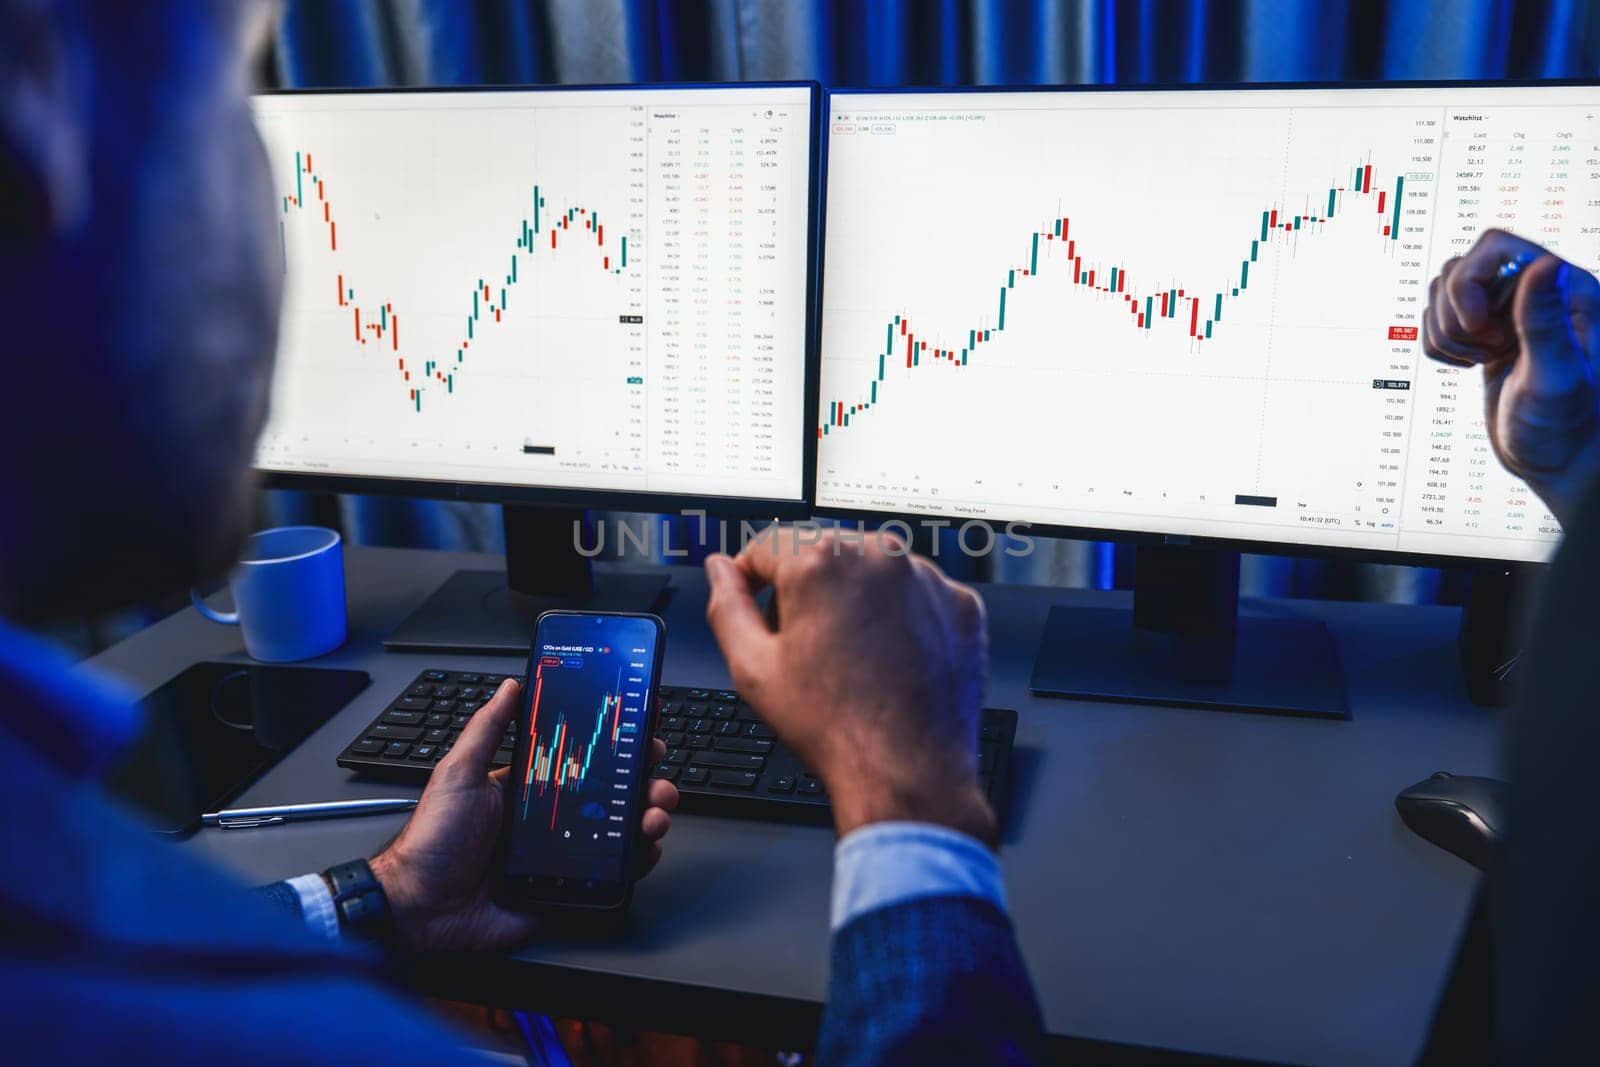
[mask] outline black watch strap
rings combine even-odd
[[[377,943],[388,943],[393,931],[392,915],[386,895],[366,859],[357,859],[328,868],[323,874],[331,889],[340,927],[346,935],[358,940]]]

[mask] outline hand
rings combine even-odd
[[[531,937],[537,925],[534,916],[501,908],[490,898],[489,867],[501,830],[509,768],[489,771],[490,761],[520,704],[521,685],[509,678],[471,719],[448,755],[436,766],[416,809],[396,839],[370,863],[389,900],[402,946],[409,951],[503,949]],[[664,780],[651,780],[641,827],[645,846],[640,855],[641,877],[656,865],[678,798],[676,787]],[[666,754],[660,740],[652,741],[652,765]]]
[[[1596,383],[1596,360],[1600,358],[1600,280],[1529,242],[1501,230],[1487,230],[1465,256],[1450,260],[1432,283],[1422,331],[1423,349],[1432,358],[1456,365],[1482,364],[1484,371],[1487,428],[1492,447],[1505,467],[1531,485],[1557,519],[1566,524],[1590,483],[1600,474],[1600,390]],[[1497,314],[1490,307],[1490,286],[1501,264],[1519,256],[1534,257],[1522,271],[1508,311]]]
[[[712,592],[706,615],[729,665],[736,688],[827,786],[839,834],[879,820],[913,820],[947,825],[994,846],[997,821],[979,785],[976,766],[977,734],[986,665],[986,630],[983,604],[972,589],[947,579],[932,562],[913,556],[893,535],[866,533],[860,542],[828,534],[820,543],[800,544],[795,529],[772,527],[735,558],[715,554],[705,561]],[[782,618],[776,628],[768,626],[753,596],[768,585],[774,587]]]

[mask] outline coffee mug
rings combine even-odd
[[[206,604],[198,591],[191,591],[192,602],[202,615],[216,623],[240,626],[246,651],[254,659],[266,662],[285,662],[317,657],[342,645],[347,633],[345,591],[341,536],[336,530],[311,526],[288,526],[261,531],[249,537],[242,557],[228,579],[236,610],[222,613]]]

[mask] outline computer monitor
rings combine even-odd
[[[272,93],[253,101],[271,165],[274,222],[286,272],[281,333],[270,415],[254,461],[272,485],[506,502],[510,586],[567,605],[645,610],[665,583],[658,575],[591,574],[568,520],[583,508],[679,509],[767,517],[805,513],[808,504],[814,339],[818,87],[806,84]],[[534,604],[506,592],[506,574],[459,574],[390,638],[391,647],[525,651]]]
[[[1493,456],[1485,426],[1481,372],[1430,363],[1418,342],[1430,278],[1492,225],[1520,232],[1591,270],[1600,264],[1600,92],[1594,84],[1124,90],[831,92],[816,503],[823,513],[1028,522],[1036,532],[1299,553],[1348,550],[1396,561],[1543,561],[1561,537],[1556,519]],[[1037,691],[1314,711],[1344,704],[1327,636],[1261,647],[1256,619],[1240,619],[1232,679],[1162,688],[1111,674],[1163,674],[1108,618],[1056,612],[1034,678]],[[1164,605],[1142,566],[1137,596],[1166,630],[1233,631],[1227,574],[1190,573],[1189,595]],[[1169,590],[1194,562],[1168,556],[1163,570]]]

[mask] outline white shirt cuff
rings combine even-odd
[[[332,894],[323,878],[318,874],[307,874],[286,880],[286,884],[297,893],[307,928],[314,933],[331,940],[340,940],[340,928]]]
[[[880,822],[856,829],[836,844],[831,907],[831,928],[836,931],[867,912],[916,899],[937,896],[968,896],[987,901],[1003,912],[1007,909],[997,857],[975,838],[946,827],[916,822]]]

